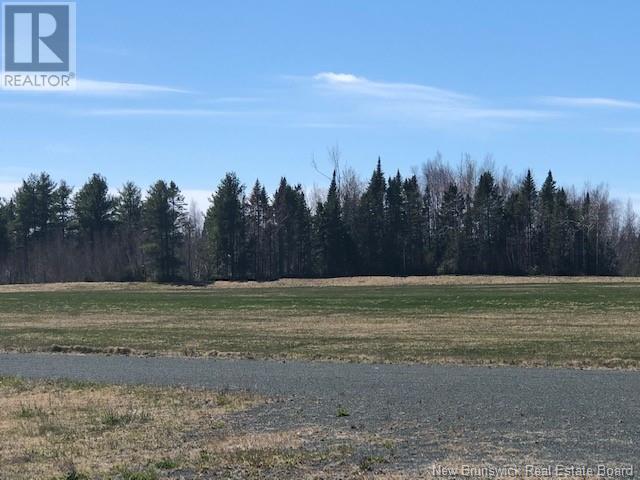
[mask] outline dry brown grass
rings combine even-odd
[[[495,276],[467,275],[463,276],[449,275],[441,275],[437,276],[414,276],[406,277],[372,276],[314,279],[284,279],[268,282],[239,282],[219,281],[214,284],[212,288],[270,288],[309,287],[327,287],[408,286],[433,286],[456,285],[516,285],[539,284],[580,283],[640,283],[640,277],[602,277],[570,276]]]
[[[144,468],[166,459],[178,462],[198,456],[200,450],[211,443],[209,439],[185,435],[191,431],[211,435],[224,426],[225,417],[232,412],[246,409],[259,400],[244,394],[220,394],[203,390],[171,389],[164,388],[84,385],[61,383],[25,382],[0,378],[0,437],[2,441],[0,452],[0,478],[15,479],[55,478],[74,470],[106,476],[120,468]]]
[[[252,281],[217,281],[207,287],[167,285],[137,282],[80,282],[12,285],[0,285],[0,293],[23,292],[103,291],[136,290],[177,291],[211,289],[250,288],[328,287],[409,286],[476,285],[519,285],[581,283],[585,284],[602,283],[623,283],[627,284],[640,283],[640,277],[577,276],[522,276],[474,275],[439,275],[437,276],[416,276],[402,277],[380,276],[369,276],[311,279],[296,279],[286,278],[273,281],[260,282]]]

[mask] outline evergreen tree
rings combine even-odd
[[[115,220],[118,229],[122,251],[124,259],[124,277],[130,280],[141,279],[143,274],[142,267],[143,260],[141,257],[143,204],[141,189],[132,182],[126,182],[119,191],[116,201],[115,208]]]
[[[554,215],[552,231],[552,242],[553,247],[551,260],[553,273],[567,275],[573,272],[574,264],[574,255],[575,233],[576,220],[573,210],[569,204],[566,191],[562,187],[556,194]]]
[[[317,218],[317,227],[319,246],[319,264],[321,274],[327,276],[339,276],[344,274],[345,270],[345,230],[342,218],[340,200],[337,188],[336,174],[334,170],[326,201],[316,214]]]
[[[47,238],[49,234],[50,228],[55,221],[54,199],[56,188],[56,184],[47,173],[42,172],[36,180],[35,185],[35,223],[34,225],[36,234],[41,238]]]
[[[384,273],[385,207],[385,196],[386,184],[379,157],[376,168],[362,197],[358,214],[358,234],[357,245],[361,253],[362,265],[362,273],[373,274],[380,274]]]
[[[311,239],[312,225],[312,219],[310,209],[308,208],[304,192],[301,185],[297,185],[293,191],[293,204],[294,234],[295,243],[294,246],[294,255],[292,261],[294,276],[300,276],[309,275],[312,267],[312,243]],[[349,243],[345,247],[348,254]]]
[[[53,212],[54,224],[59,233],[59,235],[62,239],[66,238],[71,228],[73,206],[72,205],[72,197],[73,189],[63,180],[62,180],[52,195]]]
[[[271,221],[271,214],[269,202],[265,188],[256,180],[247,204],[246,210],[247,258],[247,267],[248,277],[253,279],[262,280],[268,279],[271,275],[270,262],[270,255],[271,249],[268,226]]]
[[[185,218],[185,212],[184,199],[174,181],[167,184],[164,180],[159,180],[149,188],[143,207],[143,220],[145,239],[144,250],[148,257],[150,265],[150,276],[162,282],[179,280],[178,270],[181,263],[178,253],[183,237],[182,229]]]
[[[462,221],[464,214],[464,199],[455,184],[451,184],[444,195],[442,205],[438,217],[438,221],[436,254],[438,269],[438,273],[459,273],[460,263]]]
[[[10,218],[10,205],[2,199],[0,199],[0,281],[2,281],[3,277],[1,270],[4,263],[9,255],[11,243],[10,242],[9,224]]]
[[[301,187],[293,188],[288,184],[286,178],[282,177],[279,187],[274,196],[273,208],[274,214],[274,227],[276,243],[277,275],[281,277],[301,276],[304,271],[304,252],[300,250],[305,246],[301,237],[305,235],[308,219],[305,214],[306,206],[301,204]]]
[[[143,206],[141,189],[133,182],[129,181],[124,184],[118,192],[115,205],[115,220],[120,226],[128,231],[132,231],[138,229],[141,223]]]
[[[501,251],[503,246],[502,227],[503,214],[502,199],[491,173],[486,172],[481,175],[474,194],[472,211],[473,223],[473,241],[475,254],[471,251],[467,252],[467,257],[476,259],[476,264],[474,269],[475,273],[499,273],[503,261]]]
[[[342,172],[341,179],[339,186],[341,201],[343,223],[345,227],[346,243],[346,273],[352,275],[362,270],[362,263],[357,243],[358,235],[358,215],[362,193],[361,183],[355,171],[351,168],[347,168]]]
[[[73,207],[76,218],[78,222],[81,234],[87,238],[92,248],[100,236],[112,228],[113,222],[114,208],[115,204],[114,200],[108,192],[108,185],[106,179],[102,176],[98,174],[94,174],[82,187],[76,194],[73,201]]]
[[[417,177],[414,175],[410,178],[405,180],[403,186],[405,202],[404,222],[405,242],[403,265],[403,274],[423,274],[425,265],[424,258],[425,243],[424,238],[426,218],[423,202]]]
[[[518,218],[517,221],[520,226],[519,231],[524,233],[523,243],[519,247],[524,253],[524,260],[522,272],[531,272],[537,260],[536,257],[536,214],[538,203],[538,197],[535,182],[530,169],[527,173],[522,183],[518,192],[518,201],[516,205],[515,213]]]
[[[22,281],[29,281],[30,277],[29,273],[30,269],[29,241],[36,231],[37,221],[37,177],[34,175],[30,175],[15,192],[13,201],[14,207],[14,218],[11,226],[15,239],[17,251],[20,258],[20,263],[19,274],[15,276]]]
[[[404,197],[403,182],[399,170],[395,177],[389,179],[385,197],[385,225],[384,229],[385,237],[384,250],[385,268],[385,272],[394,275],[406,274],[407,236],[408,231],[406,221],[406,201]]]
[[[243,197],[244,188],[235,173],[227,173],[211,200],[211,204],[207,212],[205,220],[205,230],[209,248],[210,260],[213,267],[213,272],[216,277],[234,279],[241,278],[245,275],[244,266],[245,229]]]
[[[550,170],[540,192],[540,210],[539,214],[540,220],[540,225],[539,229],[541,250],[541,264],[543,272],[550,275],[554,269],[557,244],[557,239],[554,233],[554,224],[556,200],[556,183]]]

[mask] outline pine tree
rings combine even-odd
[[[386,184],[379,157],[376,168],[362,197],[358,214],[358,234],[357,245],[361,253],[362,265],[362,273],[373,274],[382,274],[384,270],[385,206],[385,196]]]
[[[9,256],[11,243],[10,242],[9,224],[10,216],[10,205],[2,199],[0,199],[0,281],[4,281],[2,274],[2,266]]]
[[[342,218],[340,200],[337,188],[336,175],[334,171],[327,197],[325,202],[317,213],[317,228],[320,251],[320,256],[319,263],[322,275],[333,277],[343,275],[345,271],[345,230]]]
[[[480,273],[496,273],[501,270],[502,256],[500,252],[503,245],[502,238],[502,226],[503,214],[502,199],[491,173],[486,172],[481,175],[474,194],[472,211],[473,235],[475,255],[472,251],[467,252],[467,258],[476,258],[475,272]]]
[[[43,172],[37,179],[35,185],[35,191],[36,195],[35,204],[35,231],[38,237],[44,239],[48,238],[51,225],[55,222],[54,199],[54,195],[57,185],[48,174]]]
[[[544,273],[551,274],[554,269],[555,260],[554,257],[554,251],[557,247],[556,243],[557,239],[553,234],[556,198],[556,183],[550,170],[540,192],[540,209],[539,213],[540,219],[540,226],[541,264]]]
[[[297,244],[296,233],[296,199],[297,195],[293,189],[288,183],[285,177],[282,177],[278,188],[274,196],[273,208],[274,216],[273,224],[275,235],[275,251],[277,266],[277,277],[284,277],[296,276],[295,260],[297,256],[296,248]]]
[[[246,210],[247,258],[247,267],[248,277],[253,279],[262,280],[269,279],[271,274],[270,265],[270,243],[268,225],[271,221],[271,213],[268,199],[265,188],[256,180],[247,204]]]
[[[143,259],[141,257],[142,238],[141,234],[142,228],[142,224],[143,206],[141,189],[132,182],[126,182],[119,191],[116,201],[115,210],[115,221],[117,225],[121,247],[124,259],[124,270],[123,277],[129,280],[141,279],[143,275],[142,268]]]
[[[417,178],[414,174],[411,178],[405,180],[403,186],[405,198],[404,228],[405,234],[405,254],[403,260],[403,268],[405,274],[419,274],[424,273],[425,261],[424,255],[425,245],[424,235],[425,229],[425,214],[423,202]]]
[[[555,208],[552,229],[552,242],[553,247],[552,256],[552,269],[553,273],[567,275],[572,273],[574,266],[573,262],[575,238],[575,227],[576,223],[573,210],[569,204],[566,191],[562,188],[557,191],[555,202]]]
[[[311,211],[308,207],[302,186],[298,184],[293,191],[293,208],[294,230],[294,237],[295,241],[294,254],[292,261],[293,267],[293,272],[295,276],[304,276],[310,274],[312,266],[312,243],[311,239],[312,225]],[[347,254],[349,245],[347,245]]]
[[[34,175],[30,175],[15,192],[13,200],[14,208],[14,215],[11,227],[14,236],[17,250],[21,260],[19,271],[17,278],[25,282],[31,281],[30,274],[30,256],[29,247],[30,240],[36,231],[37,223],[37,177]]]
[[[93,248],[93,246],[101,234],[109,230],[113,224],[113,220],[115,201],[108,192],[108,185],[106,179],[98,174],[94,174],[76,194],[73,201],[74,212],[79,225],[81,234],[86,237]]]
[[[143,247],[149,261],[151,277],[161,282],[174,281],[179,279],[178,269],[181,263],[178,253],[183,237],[182,231],[185,218],[185,210],[184,199],[177,186],[173,181],[168,184],[164,180],[159,180],[149,188],[143,207],[143,222],[145,239]]]
[[[72,197],[73,189],[63,180],[62,180],[52,195],[53,221],[61,239],[65,239],[67,236],[71,228],[72,214]]]
[[[362,262],[357,242],[358,236],[358,214],[362,192],[361,182],[356,173],[352,168],[347,168],[342,172],[341,179],[339,186],[341,201],[343,222],[345,227],[346,243],[346,274],[353,275],[362,270]]]
[[[535,182],[530,169],[527,173],[518,192],[518,201],[515,212],[518,218],[517,222],[521,225],[521,229],[524,233],[524,241],[522,245],[524,253],[524,265],[523,273],[532,271],[537,262],[536,253],[536,214],[538,203],[538,197]]]
[[[211,200],[211,204],[207,212],[205,220],[205,230],[209,248],[210,261],[213,267],[214,276],[219,278],[240,279],[245,275],[244,266],[245,227],[243,198],[244,188],[235,173],[227,173],[219,185]]]
[[[399,170],[395,177],[389,179],[385,197],[385,224],[384,228],[385,238],[384,246],[385,272],[394,275],[406,274],[406,263],[407,245],[406,238],[407,234],[406,215],[406,201],[404,197],[403,182]]]

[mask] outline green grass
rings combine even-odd
[[[618,366],[637,367],[640,363],[640,283],[539,283],[538,284],[291,288],[182,289],[176,288],[86,289],[58,291],[0,291],[0,349],[34,351],[42,350],[113,351],[118,346],[122,352],[191,355],[217,354],[250,357],[324,359],[359,361],[489,363]]]

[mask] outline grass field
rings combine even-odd
[[[0,287],[0,349],[15,351],[65,351],[315,359],[359,361],[626,367],[640,367],[640,281],[608,279],[515,279],[438,277],[432,280],[367,280],[283,283],[272,285],[231,285],[202,288],[171,287],[152,285],[81,285]]]

